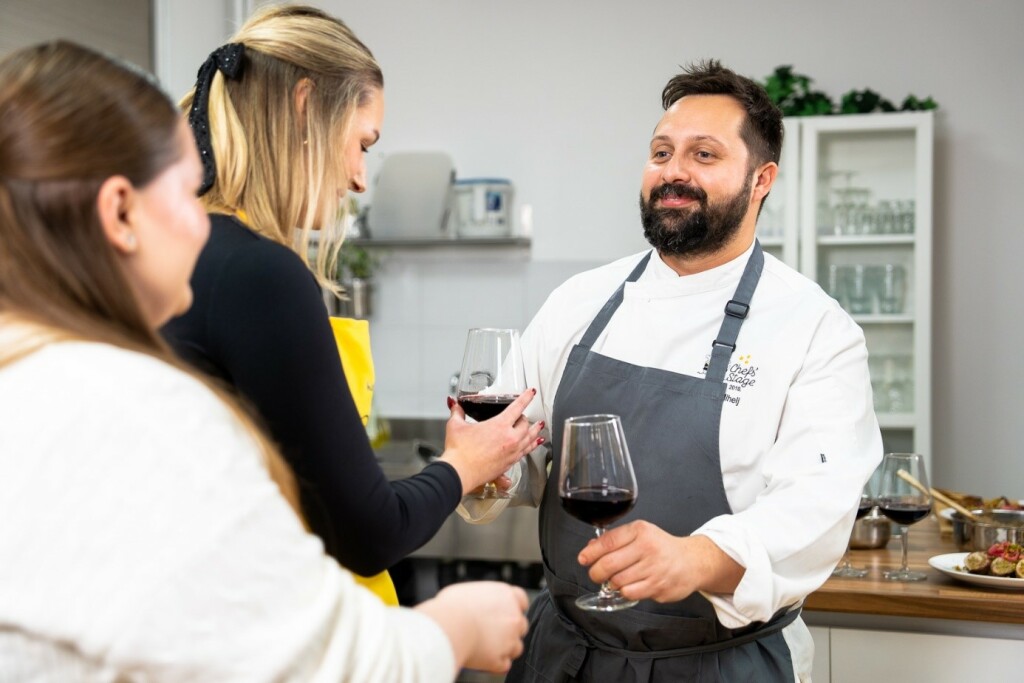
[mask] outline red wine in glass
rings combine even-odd
[[[891,501],[883,498],[879,503],[880,509],[883,514],[898,525],[905,526],[913,524],[923,519],[929,515],[931,511],[931,506],[927,505],[899,502],[899,500]]]
[[[586,487],[576,489],[561,497],[562,508],[569,514],[585,523],[597,527],[606,527],[624,515],[635,506],[636,499],[633,491],[611,487]]]
[[[490,395],[473,394],[460,396],[458,403],[466,415],[479,422],[493,418],[499,414],[519,396],[517,395],[506,394]]]

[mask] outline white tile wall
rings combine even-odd
[[[375,280],[371,316],[371,338],[376,370],[376,402],[381,414],[386,417],[445,418],[448,413],[445,401],[451,376],[460,369],[467,330],[472,327],[513,327],[523,330],[552,290],[573,274],[601,264],[576,261],[529,261],[528,252],[514,249],[452,248],[437,250],[400,249],[383,255]]]

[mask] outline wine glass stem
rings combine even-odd
[[[601,584],[600,589],[600,595],[605,598],[612,597],[617,593],[610,585],[610,581],[606,581]],[[595,533],[597,538],[600,538],[603,534],[605,530],[603,527],[595,527]]]
[[[901,548],[902,552],[901,557],[901,564],[900,571],[904,572],[908,571],[908,526],[904,525],[901,528]]]

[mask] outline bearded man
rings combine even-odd
[[[801,601],[825,581],[845,550],[863,486],[881,458],[883,448],[872,399],[863,331],[813,282],[761,250],[755,236],[756,217],[777,176],[783,133],[781,114],[759,84],[711,61],[692,66],[669,82],[663,92],[664,113],[653,134],[641,185],[640,210],[644,233],[654,249],[575,276],[553,292],[522,337],[529,384],[539,391],[526,415],[550,425],[550,440],[512,471],[513,504],[540,505],[540,536],[547,587],[532,605],[525,653],[513,665],[508,681],[789,681],[809,679],[814,645],[799,615]],[[605,413],[620,414],[637,479],[637,505],[601,536],[561,508],[558,489],[563,423],[569,417]],[[638,604],[625,611],[587,611],[574,601],[604,581]],[[466,501],[462,513],[476,523],[495,518],[507,501]]]

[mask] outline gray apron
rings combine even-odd
[[[552,426],[552,464],[540,510],[540,538],[547,586],[530,609],[530,627],[524,654],[515,661],[506,681],[700,681],[704,682],[793,681],[793,670],[789,650],[780,630],[797,618],[799,610],[782,610],[771,621],[732,631],[721,625],[710,602],[697,593],[669,605],[646,600],[631,609],[610,613],[586,612],[573,605],[577,596],[598,590],[577,561],[578,553],[594,535],[594,528],[563,512],[557,488],[562,431],[566,417],[602,413],[620,414],[636,472],[639,494],[635,508],[618,523],[644,519],[675,536],[687,536],[715,516],[732,513],[725,493],[719,457],[719,433],[727,367],[763,267],[762,247],[756,242],[733,298],[728,304],[704,379],[614,360],[590,350],[623,300],[624,282],[602,308],[570,355],[554,400]],[[625,281],[634,283],[648,265],[649,252]]]

